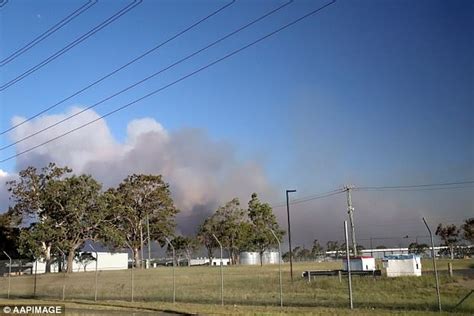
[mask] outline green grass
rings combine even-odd
[[[163,267],[149,270],[134,270],[134,303],[126,302],[131,300],[131,271],[107,271],[99,273],[98,284],[98,303],[158,309],[171,309],[183,312],[218,313],[246,313],[271,314],[279,311],[279,292],[278,265],[261,266],[236,266],[224,268],[224,298],[226,306],[220,308],[220,267],[176,267],[176,304],[172,304],[172,269]],[[358,315],[375,311],[379,314],[405,313],[422,315],[436,311],[437,305],[434,277],[429,273],[421,277],[385,278],[353,277],[354,305]],[[300,277],[304,270],[329,269],[338,269],[341,265],[338,261],[328,263],[295,263],[294,268],[295,281],[292,283],[289,277],[289,266],[284,264],[283,277],[283,299],[286,313],[308,314],[348,314],[347,278],[343,278],[342,284],[337,277],[326,277],[318,278],[310,283]],[[444,310],[452,312],[455,305],[474,288],[474,279],[470,277],[455,276],[451,279],[444,270],[440,274],[442,302]],[[95,274],[90,272],[67,275],[66,282],[66,300],[94,303]],[[64,275],[59,274],[37,275],[36,291],[38,299],[49,300],[61,298]],[[31,298],[33,294],[34,276],[17,276],[11,278],[11,298],[20,299]],[[474,314],[474,294],[454,311],[467,314]],[[474,260],[454,260],[454,269],[468,269]],[[7,298],[7,278],[0,278],[0,297]],[[423,260],[423,266],[426,271],[430,269],[428,262]],[[438,267],[447,266],[447,262],[439,260]]]

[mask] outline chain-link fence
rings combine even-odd
[[[115,267],[103,267],[98,271],[88,271],[84,272],[36,274],[34,265],[16,260],[10,265],[9,260],[0,261],[2,275],[0,282],[0,297],[21,298],[56,299],[111,300],[173,302],[173,296],[178,303],[222,304],[221,292],[225,305],[250,305],[280,306],[279,268],[278,264],[246,266],[242,265],[224,265],[222,274],[219,266],[176,266],[173,278],[173,267],[162,265],[145,269],[110,270]],[[437,304],[433,273],[429,260],[423,260],[423,275],[419,277],[407,277],[389,278],[385,276],[352,276],[353,299],[355,308],[383,308],[407,310],[437,310]],[[288,263],[283,264],[282,274],[283,306],[292,306],[348,307],[347,275],[321,276],[313,277],[310,282],[302,276],[304,271],[339,270],[344,266],[340,259],[326,262],[296,262],[293,267],[295,279],[291,282]],[[438,260],[443,308],[447,310],[454,308],[470,290],[463,284],[474,281],[474,273],[469,260],[454,261],[453,278],[448,273],[448,260]],[[465,300],[456,310],[474,313],[474,301],[472,297]]]

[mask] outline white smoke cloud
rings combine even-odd
[[[176,205],[182,210],[181,218],[192,218],[191,222],[183,220],[182,229],[189,233],[198,222],[218,205],[234,197],[239,197],[244,205],[253,191],[271,198],[273,190],[267,179],[262,166],[253,161],[241,161],[236,158],[235,150],[231,144],[211,139],[203,129],[185,129],[169,132],[158,122],[151,118],[134,119],[128,123],[126,139],[122,143],[114,138],[105,120],[101,119],[89,126],[18,157],[17,162],[17,170],[21,170],[31,165],[40,168],[51,162],[71,167],[75,173],[86,173],[94,176],[107,187],[116,185],[129,174],[138,173],[162,174],[164,178],[170,185]],[[96,112],[89,110],[69,121],[18,144],[16,150],[20,152],[99,117]],[[44,116],[23,124],[12,132],[12,141],[17,141],[28,135],[81,110],[78,106],[65,113],[61,114]],[[11,123],[16,124],[25,119],[16,116]]]

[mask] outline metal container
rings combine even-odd
[[[245,265],[259,265],[260,263],[259,253],[257,252],[242,252],[240,255],[240,261],[239,259],[240,264]]]
[[[278,264],[279,262],[279,252],[271,251],[266,251],[265,253],[264,251],[262,258],[263,264]]]

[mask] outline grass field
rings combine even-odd
[[[255,266],[233,266],[224,268],[224,307],[220,307],[220,267],[176,267],[176,304],[172,303],[173,292],[172,279],[172,269],[163,267],[149,270],[135,270],[133,274],[134,284],[134,302],[131,302],[131,271],[110,271],[100,272],[98,278],[98,304],[159,310],[173,310],[182,312],[221,313],[227,314],[242,313],[272,314],[280,311],[279,304],[279,290],[278,265],[268,265],[263,267]],[[423,270],[429,273],[421,277],[384,278],[353,277],[353,285],[355,314],[403,314],[424,315],[436,312],[437,304],[434,277],[428,272],[431,268],[429,261],[423,261]],[[322,263],[298,263],[294,265],[295,281],[292,283],[289,277],[289,266],[284,264],[283,277],[283,297],[285,313],[307,314],[349,314],[347,288],[347,279],[343,278],[342,284],[337,277],[321,277],[310,283],[301,278],[301,272],[310,269],[340,269],[340,262],[324,262]],[[38,275],[36,282],[36,298],[43,300],[61,300],[63,282],[66,282],[66,304],[94,304],[95,274],[90,272],[69,274],[65,280],[62,274]],[[454,310],[455,305],[474,288],[474,279],[472,275],[457,275],[451,278],[447,275],[447,260],[438,260],[438,268],[443,270],[440,274],[443,310],[474,315],[474,294]],[[11,299],[15,302],[33,297],[34,288],[34,276],[17,276],[11,278]],[[453,264],[455,269],[473,269],[474,260],[455,260]],[[8,278],[0,278],[0,297],[7,298]]]

